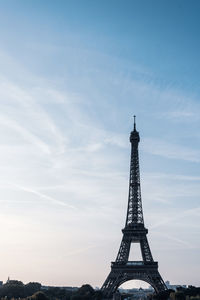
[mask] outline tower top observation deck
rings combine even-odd
[[[134,114],[134,126],[133,130],[130,135],[130,142],[133,143],[139,143],[140,140],[139,133],[136,129],[136,117]]]

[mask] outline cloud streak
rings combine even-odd
[[[166,142],[163,140],[154,139],[150,138],[145,138],[143,142],[143,146],[142,147],[143,151],[147,152],[154,155],[158,155],[169,159],[183,160],[198,163],[200,162],[200,151],[198,150],[188,148],[184,146],[180,146],[175,144],[171,144]]]

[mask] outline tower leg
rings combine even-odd
[[[105,298],[107,299],[111,298],[113,294],[117,289],[119,285],[119,281],[120,282],[122,281],[123,273],[122,275],[120,271],[120,273],[113,270],[112,269],[108,276],[101,289]]]
[[[116,260],[118,262],[127,262],[128,260],[130,249],[131,243],[130,238],[128,238],[124,235],[122,239],[122,240],[119,250]]]
[[[156,293],[162,292],[163,291],[167,289],[167,288],[159,272],[157,271],[152,273],[149,276],[150,283],[153,288],[155,289]]]
[[[140,241],[141,253],[142,253],[143,261],[146,262],[153,262],[153,259],[150,249],[147,238],[145,235]]]

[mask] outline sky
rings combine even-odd
[[[127,206],[130,153],[129,135],[133,127],[133,115],[137,116],[137,128],[141,138],[139,146],[142,197],[145,225],[149,230],[148,238],[154,260],[159,262],[159,270],[164,280],[168,280],[173,284],[185,284],[199,286],[200,250],[200,170],[200,34],[200,1],[170,0],[124,0],[83,0],[67,1],[37,0],[0,0],[0,204],[0,233],[1,239],[0,280],[17,279],[24,282],[37,281],[44,285],[77,286],[88,283],[94,287],[102,285],[110,270],[110,263],[115,260],[122,237],[121,230],[124,226]]]

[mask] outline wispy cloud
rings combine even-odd
[[[186,219],[188,217],[199,217],[200,215],[200,207],[196,207],[192,209],[183,210],[174,212],[171,216],[170,216],[166,214],[163,216],[162,214],[162,219],[157,223],[156,223],[150,227],[153,228],[151,229],[158,228],[163,225],[168,224],[170,224],[179,223],[181,219]]]
[[[19,185],[13,185],[15,186],[19,189],[29,193],[31,193],[37,196],[42,199],[47,200],[47,201],[52,203],[55,204],[67,207],[71,209],[76,209],[76,207],[68,204],[65,202],[63,202],[52,197],[45,194],[32,189],[27,187],[17,186]]]
[[[65,254],[65,257],[74,256],[75,256],[81,253],[86,252],[91,249],[98,247],[96,246],[92,245],[84,248],[77,249],[73,251],[69,252]]]
[[[199,120],[199,114],[197,112],[187,111],[170,111],[172,112],[167,112],[162,114],[162,117],[167,117],[165,118],[173,119],[177,121],[182,121],[180,120],[184,121],[187,120],[187,119],[192,121],[192,123],[195,119],[196,121]]]
[[[190,176],[177,174],[167,173],[154,173],[151,172],[147,173],[143,173],[145,177],[149,177],[157,179],[166,179],[182,181],[192,181],[197,182],[195,181],[200,181],[200,176]]]
[[[20,136],[27,142],[29,142],[37,146],[39,151],[40,150],[42,151],[46,154],[50,154],[50,150],[49,145],[36,135],[31,133],[31,132],[24,127],[20,125],[15,121],[10,119],[3,116],[0,116],[0,124],[10,129],[11,129]]]
[[[156,231],[156,235],[159,235],[163,238],[169,240],[173,242],[173,248],[175,245],[179,245],[180,247],[184,247],[186,249],[199,249],[199,247],[194,244],[191,244],[189,241],[181,239],[175,236],[167,234],[162,232]],[[166,243],[167,245],[167,242]]]
[[[200,151],[184,146],[180,146],[175,144],[171,144],[166,142],[163,140],[148,138],[143,139],[143,143],[142,147],[143,151],[150,153],[154,155],[158,155],[167,158],[171,159],[182,160],[199,163],[200,161]]]
[[[67,203],[56,199],[52,197],[34,189],[26,186],[21,186],[17,184],[3,182],[0,184],[0,188],[4,188],[9,189],[20,190],[35,195],[40,199],[45,200],[48,202],[46,203],[51,203],[57,205],[59,205],[67,207],[71,209],[76,209],[76,207],[72,205],[67,204]],[[13,199],[12,203],[25,203],[29,202],[28,200],[24,200],[24,201],[20,199]],[[9,200],[5,200],[8,201],[9,203]]]

